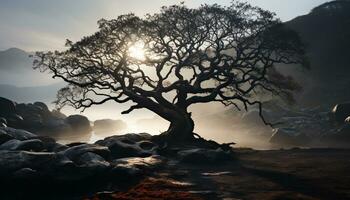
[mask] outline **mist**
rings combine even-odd
[[[258,149],[274,149],[282,147],[274,145],[269,142],[273,129],[269,126],[264,124],[261,119],[254,119],[254,122],[250,122],[244,121],[243,117],[245,112],[239,111],[232,107],[227,107],[219,103],[210,103],[208,104],[198,104],[190,107],[190,111],[192,114],[195,124],[195,128],[194,132],[206,139],[224,143],[235,142],[237,147],[242,147]],[[65,108],[61,111],[68,115],[77,114],[81,114],[88,117],[92,125],[95,120],[103,119],[107,118],[124,122],[127,126],[115,131],[100,132],[96,135],[93,131],[90,138],[74,138],[74,141],[81,141],[81,140],[92,143],[109,136],[117,135],[121,135],[129,133],[148,133],[152,135],[158,135],[168,130],[170,123],[150,111],[144,109],[133,112],[127,115],[122,115],[116,111],[121,109],[121,104],[109,103],[107,105],[97,106],[87,109],[82,114],[71,108]],[[72,142],[71,140],[61,139],[60,141],[67,143]]]

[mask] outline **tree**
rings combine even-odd
[[[53,77],[59,77],[69,84],[58,92],[56,102],[58,106],[70,105],[78,109],[83,109],[110,101],[121,103],[131,102],[135,103],[130,108],[122,113],[126,114],[136,109],[147,108],[170,122],[170,128],[161,135],[172,140],[181,141],[193,139],[194,123],[188,110],[189,106],[199,103],[220,102],[227,106],[231,105],[238,108],[256,104],[261,108],[261,103],[255,97],[265,90],[274,94],[286,94],[293,89],[274,68],[275,63],[292,64],[304,62],[304,56],[303,46],[297,34],[285,28],[279,20],[275,18],[273,13],[245,3],[234,2],[228,7],[217,5],[203,5],[196,9],[191,9],[182,4],[162,8],[160,12],[140,18],[132,14],[122,15],[114,20],[99,20],[99,31],[75,43],[67,41],[68,50],[51,52],[36,52],[35,67],[43,71],[47,70],[53,73]],[[138,52],[133,54],[136,48]]]

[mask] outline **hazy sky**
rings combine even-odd
[[[28,51],[54,49],[62,48],[66,39],[77,40],[83,36],[93,33],[97,28],[97,20],[103,18],[109,19],[125,13],[133,12],[142,17],[144,14],[158,11],[161,6],[175,4],[184,0],[0,0],[0,51],[12,47],[17,47]],[[306,14],[314,7],[328,0],[246,0],[252,4],[256,5],[277,13],[277,14],[284,22],[300,15]],[[185,3],[192,8],[204,3],[210,4],[215,3],[223,5],[228,5],[232,0],[186,0]]]

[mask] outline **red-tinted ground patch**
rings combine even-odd
[[[172,200],[202,200],[201,198],[188,192],[189,186],[185,185],[177,184],[173,183],[170,181],[162,179],[147,178],[134,187],[133,187],[127,191],[123,192],[118,192],[108,195],[101,196],[97,195],[90,200],[105,200],[109,199],[124,200],[165,200],[163,199]],[[88,200],[90,199],[85,199]]]

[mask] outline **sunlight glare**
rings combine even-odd
[[[136,42],[136,43],[129,47],[129,56],[135,59],[143,61],[144,59],[145,61],[145,57],[144,44],[143,42]]]

